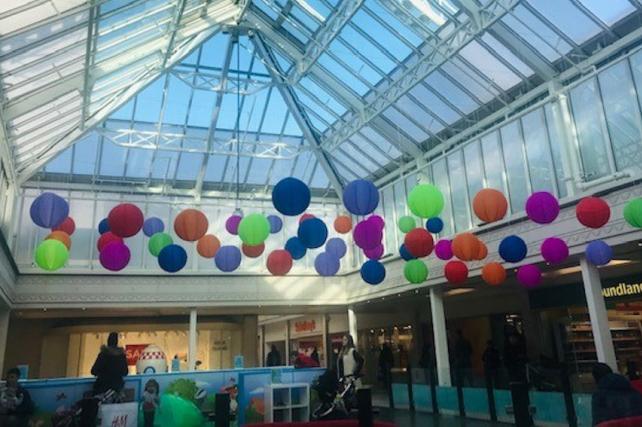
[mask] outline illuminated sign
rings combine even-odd
[[[299,333],[306,332],[311,332],[316,330],[316,324],[315,320],[306,320],[304,321],[298,321],[294,323],[295,331],[295,332]]]
[[[636,295],[642,295],[642,283],[635,283],[627,284],[629,283],[620,282],[619,284],[602,289],[602,294],[604,298],[618,297]]]

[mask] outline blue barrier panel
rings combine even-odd
[[[408,387],[406,383],[393,383],[392,385],[393,401],[396,408],[409,408],[409,402]]]
[[[466,416],[471,418],[490,419],[490,415],[488,403],[488,397],[486,388],[470,388],[464,387],[463,390],[464,404]]]
[[[436,391],[437,397],[438,406],[440,413],[445,414],[459,414],[459,408],[457,396],[457,389],[454,387],[445,387],[439,386]]]
[[[428,412],[432,413],[433,409],[432,404],[432,399],[430,386],[425,384],[414,384],[412,385],[414,404],[415,402],[415,409],[419,411]]]
[[[512,406],[512,398],[510,390],[502,389],[495,389],[494,392],[498,421],[509,423],[514,423],[514,416],[507,413],[507,408]]]
[[[588,427],[592,426],[592,419],[591,394],[578,393],[573,395],[573,399],[579,427]]]
[[[530,404],[535,407],[536,412],[533,417],[534,422],[551,423],[559,423],[563,424],[567,423],[567,417],[564,396],[562,392],[553,392],[531,391],[529,395]]]

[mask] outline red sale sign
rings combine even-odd
[[[125,345],[125,349],[128,366],[136,365],[136,364],[140,356],[143,351],[149,344],[133,344],[129,345]]]

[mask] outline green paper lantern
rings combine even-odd
[[[201,412],[194,402],[170,393],[164,393],[161,397],[160,406],[158,412],[158,425],[165,427],[201,427],[204,422]]]
[[[48,271],[54,271],[63,267],[69,258],[69,252],[66,246],[60,240],[49,239],[40,243],[36,249],[34,258],[37,265],[42,269]]]
[[[414,187],[408,196],[408,206],[413,214],[421,218],[430,218],[438,216],[442,212],[444,205],[444,198],[440,190],[432,184],[419,184]]]
[[[633,227],[638,228],[642,228],[642,198],[636,198],[629,201],[624,208],[623,215],[626,221]]]
[[[418,259],[407,261],[404,267],[404,275],[407,280],[411,283],[415,284],[419,284],[423,282],[427,279],[428,275],[428,269],[424,262]]]
[[[398,225],[400,229],[403,233],[407,233],[413,229],[416,228],[416,222],[414,218],[410,216],[403,216],[398,220]]]
[[[249,246],[257,246],[263,243],[268,237],[270,233],[270,226],[269,222],[264,215],[256,213],[245,216],[241,221],[238,228],[238,234],[242,241],[244,243]]]
[[[152,235],[148,243],[148,248],[150,252],[153,256],[158,257],[162,249],[169,245],[173,244],[173,240],[169,234],[161,232],[159,232]]]

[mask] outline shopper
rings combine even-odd
[[[310,355],[311,358],[316,361],[317,365],[320,366],[320,360],[317,348],[315,345],[313,348],[313,350]]]
[[[389,344],[384,342],[381,347],[378,363],[379,363],[379,377],[386,387],[386,389],[389,385],[390,380],[391,370],[394,364],[394,356]]]
[[[20,377],[20,370],[16,368],[12,368],[7,372],[5,384],[0,389],[0,426],[7,427],[27,427],[29,424],[29,418],[33,411],[33,404],[29,392],[20,385],[18,381]]]
[[[455,352],[454,356],[455,370],[456,377],[458,384],[463,385],[465,381],[468,386],[472,386],[473,379],[472,376],[472,347],[469,341],[463,336],[463,332],[461,330],[457,330],[457,336],[455,344]]]
[[[342,347],[337,359],[337,373],[340,379],[349,376],[359,377],[363,368],[364,360],[362,356],[357,351],[355,347],[353,337],[349,334],[342,337]],[[360,386],[360,380],[357,379],[357,385]]]
[[[92,375],[97,377],[93,388],[94,394],[102,394],[112,389],[117,395],[122,391],[124,384],[123,377],[127,375],[128,369],[126,357],[124,349],[118,346],[118,333],[112,332],[108,335],[107,345],[102,347],[91,370]]]
[[[266,361],[266,367],[280,366],[282,365],[281,356],[280,352],[278,350],[274,344],[271,344],[271,349],[267,356]]]
[[[594,365],[592,372],[597,388],[592,397],[592,416],[594,425],[607,421],[616,419],[642,416],[642,394],[632,388],[627,378],[619,374],[614,373],[609,366],[603,363],[598,363]]]
[[[297,351],[292,351],[290,357],[290,362],[292,366],[297,369],[302,368],[312,368],[319,367],[319,363],[311,357]]]
[[[507,333],[504,346],[504,363],[508,372],[509,378],[511,382],[522,382],[526,381],[526,365],[528,360],[525,339],[515,328],[511,328]]]
[[[495,346],[492,340],[488,340],[486,348],[482,356],[482,360],[487,381],[490,381],[491,386],[497,387],[499,380],[500,356],[499,350]]]

